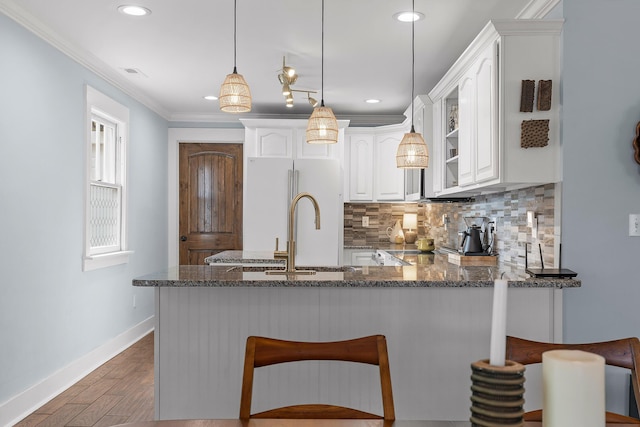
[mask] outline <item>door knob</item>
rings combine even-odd
[[[183,236],[180,237],[180,241],[184,242],[187,241],[187,237],[183,235]]]

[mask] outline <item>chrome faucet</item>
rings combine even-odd
[[[302,198],[308,198],[313,204],[315,212],[315,221],[316,229],[320,229],[320,210],[317,200],[309,193],[304,192],[296,195],[290,205],[288,223],[288,239],[285,252],[278,250],[278,240],[276,237],[276,249],[274,252],[274,259],[285,259],[285,272],[295,272],[295,250],[296,244],[294,235],[295,215],[297,204]]]

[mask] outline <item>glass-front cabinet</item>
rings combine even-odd
[[[445,117],[443,118],[446,122],[444,142],[445,175],[444,182],[445,188],[450,188],[458,186],[458,174],[459,144],[458,140],[459,126],[459,115],[458,88],[456,87],[443,101],[444,105]]]
[[[433,107],[434,173],[433,180],[435,197],[465,196],[560,181],[559,90],[559,37],[562,26],[562,21],[494,20],[487,25],[429,94]],[[548,104],[543,107],[536,106],[523,111],[521,104],[522,85],[525,80],[533,80],[538,87],[544,81],[546,86],[552,85]],[[537,140],[534,145],[528,141],[533,139]],[[535,131],[524,132],[535,127]]]

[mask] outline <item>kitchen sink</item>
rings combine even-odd
[[[263,266],[248,266],[237,266],[237,269],[244,272],[265,272],[266,274],[275,275],[281,274],[283,275],[288,274],[292,275],[299,274],[313,274],[323,272],[352,272],[356,271],[356,268],[352,266],[297,266],[295,272],[286,272],[282,266],[265,267]]]
[[[401,249],[396,249],[390,250],[386,249],[383,251],[392,255],[402,254],[413,255],[420,254],[425,253],[421,251],[416,249],[409,249],[405,250]]]

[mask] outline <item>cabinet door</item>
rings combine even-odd
[[[440,99],[433,103],[433,108],[432,112],[433,118],[433,131],[431,136],[433,143],[433,150],[430,154],[429,164],[433,169],[432,175],[433,183],[433,191],[437,193],[443,190],[443,180],[446,158],[444,154],[445,152],[445,134],[443,110],[443,104],[444,100]]]
[[[361,135],[354,134],[349,137],[350,160],[349,161],[349,200],[356,201],[369,201],[373,200],[373,168],[374,136],[365,134]]]
[[[474,182],[481,182],[498,177],[498,139],[496,133],[496,126],[497,110],[496,106],[497,94],[497,85],[495,69],[496,64],[495,57],[495,43],[485,49],[474,67],[475,93],[475,101],[474,105],[475,115],[475,149]]]
[[[296,130],[296,149],[295,158],[300,159],[328,159],[335,158],[336,144],[310,144],[306,142],[306,129],[300,128]]]
[[[375,163],[374,161],[375,196],[377,200],[404,200],[404,170],[396,167],[396,155],[398,147],[404,134],[403,130],[397,131],[386,132],[376,135],[375,142]]]
[[[294,138],[294,129],[274,128],[258,128],[256,131],[257,153],[257,157],[268,157],[293,158]]]
[[[470,184],[474,182],[473,166],[475,153],[473,141],[474,137],[474,131],[473,120],[474,88],[473,71],[464,76],[459,85],[459,95],[458,118],[459,125],[458,134],[458,184],[462,186]]]

